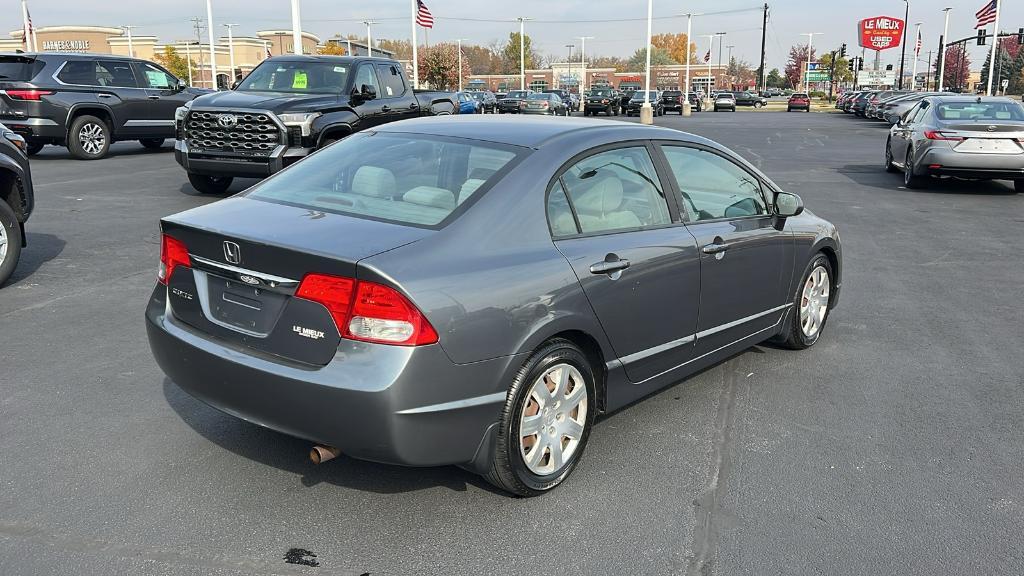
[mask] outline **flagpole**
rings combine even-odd
[[[418,90],[418,57],[417,34],[417,25],[416,21],[418,12],[417,0],[410,0],[412,9],[412,45],[413,67],[413,88]]]
[[[30,28],[27,5],[27,0],[22,0],[23,31],[24,39],[26,47],[26,51],[32,52],[36,52],[37,48],[34,44]]]
[[[990,57],[989,69],[987,85],[987,95],[992,96],[993,77],[995,69],[995,61],[998,44],[998,37],[1000,10],[1000,5],[998,0],[994,0],[995,4],[995,18],[993,30],[993,42]]]
[[[918,22],[916,25],[915,48],[914,53],[914,63],[912,69],[911,91],[916,91],[916,78],[921,41],[921,37],[920,32],[922,23]]]

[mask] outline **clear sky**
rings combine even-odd
[[[646,3],[642,0],[441,0],[425,0],[437,20],[428,37],[431,43],[459,38],[485,45],[518,29],[517,15],[536,19],[527,23],[527,34],[534,38],[536,49],[545,54],[566,55],[566,44],[579,44],[578,36],[595,36],[587,42],[587,54],[628,56],[643,45],[646,32]],[[783,66],[791,45],[806,42],[806,32],[823,32],[814,38],[814,46],[828,50],[846,42],[852,50],[856,44],[856,22],[862,18],[882,15],[903,17],[905,4],[903,0],[861,0],[849,1],[775,0],[771,5],[766,48],[769,68]],[[29,0],[29,7],[36,27],[55,25],[135,25],[134,35],[155,35],[164,41],[188,37],[191,33],[190,17],[206,17],[204,0],[117,0],[113,1]],[[671,18],[680,12],[733,12],[693,18],[693,34],[701,55],[707,50],[708,40],[699,35],[726,31],[724,46],[734,45],[732,54],[756,66],[760,47],[761,14],[757,0],[694,0],[690,2],[654,0],[654,32],[686,32],[686,17]],[[338,33],[366,35],[362,20],[375,19],[373,37],[410,38],[410,0],[347,1],[343,0],[302,0],[303,29],[326,38]],[[936,48],[943,24],[942,7],[952,7],[949,36],[954,39],[974,34],[974,14],[987,0],[911,0],[908,36],[913,37],[914,23],[922,22],[923,47],[921,59]],[[290,28],[290,1],[213,0],[214,24],[237,23],[235,35],[251,35],[258,29]],[[1014,32],[1024,24],[1024,0],[1002,0],[1001,30]],[[15,1],[9,1],[3,19],[4,32],[21,27],[20,10],[14,9]],[[977,68],[986,50],[971,43],[969,53]],[[899,49],[883,51],[883,63],[899,62]],[[712,61],[718,59],[717,41]],[[913,38],[907,50],[912,53]]]

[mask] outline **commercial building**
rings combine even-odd
[[[525,83],[527,88],[535,91],[559,88],[577,92],[582,81],[586,89],[596,86],[609,85],[618,89],[632,90],[641,89],[645,81],[645,74],[641,72],[617,72],[611,68],[588,68],[584,71],[581,63],[577,62],[553,63],[549,69],[525,70]],[[726,67],[712,66],[710,76],[708,67],[703,65],[690,65],[691,89],[695,90],[748,88],[738,85],[726,74]],[[652,66],[650,90],[681,89],[685,87],[686,65],[670,65]],[[485,89],[497,92],[505,92],[520,88],[520,74],[502,75],[471,75],[467,85],[470,90]]]

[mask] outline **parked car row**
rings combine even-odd
[[[935,177],[950,177],[973,180],[1012,180],[1017,193],[1024,192],[1024,106],[1019,102],[1003,97],[983,97],[946,94],[925,94],[900,116],[890,129],[885,144],[884,165],[887,172],[902,173],[905,188],[924,188]]]

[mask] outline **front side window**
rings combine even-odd
[[[336,94],[342,91],[347,80],[348,66],[336,64],[332,62],[311,62],[267,61],[255,68],[238,86],[239,91]],[[372,66],[367,66],[370,71],[372,76]]]
[[[140,63],[139,67],[145,87],[152,89],[162,89],[160,90],[172,89],[177,85],[177,78],[152,64],[148,63]]]
[[[370,64],[363,64],[357,70],[355,80],[354,89],[360,92],[364,91],[364,87],[371,87],[379,96],[381,93],[378,84],[377,77],[374,71],[374,66]]]
[[[406,89],[405,83],[402,74],[396,65],[388,64],[377,64],[378,72],[383,90],[380,94],[384,98],[389,98],[400,97],[405,93]]]
[[[697,221],[755,216],[769,214],[759,180],[746,170],[721,156],[705,150],[678,146],[663,146],[663,150],[680,192],[683,207],[692,215],[692,219]]]
[[[652,161],[646,147],[637,146],[610,150],[595,154],[573,165],[562,174],[560,182],[571,201],[581,234],[601,233],[669,224],[671,220],[664,194]],[[567,221],[561,216],[561,223],[551,221],[552,231],[566,229]]]
[[[442,223],[461,205],[491,184],[520,152],[518,148],[467,140],[404,134],[360,132],[310,156],[299,165],[253,187],[246,195],[251,198],[317,210],[417,226],[433,227]]]

